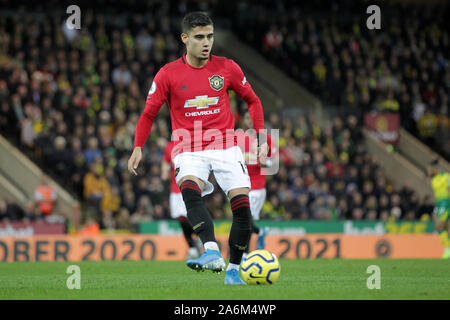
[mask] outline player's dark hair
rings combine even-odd
[[[181,26],[182,28],[182,32],[187,34],[187,33],[193,29],[198,26],[202,26],[202,27],[206,26],[213,25],[213,23],[210,17],[204,12],[196,11],[198,12],[193,12],[186,14],[182,20]]]

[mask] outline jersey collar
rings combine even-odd
[[[202,69],[206,67],[212,59],[212,55],[210,53],[208,60],[208,61],[204,66],[200,67],[194,67],[189,64],[186,59],[187,52],[186,52],[181,56],[183,57],[181,57],[184,64],[196,70]]]

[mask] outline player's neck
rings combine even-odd
[[[200,68],[206,65],[208,61],[208,59],[199,59],[187,52],[186,55],[186,62],[191,66],[195,68]]]

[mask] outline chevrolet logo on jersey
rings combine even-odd
[[[197,111],[199,109],[205,109],[209,108],[209,106],[213,105],[217,105],[219,101],[219,97],[209,97],[206,95],[202,95],[204,96],[196,96],[195,99],[190,99],[185,101],[185,102],[184,108],[196,107]],[[186,117],[195,116],[206,115],[218,113],[221,112],[219,108],[212,110],[208,110],[197,112],[187,112],[185,113]]]
[[[206,95],[202,95],[204,96],[197,96],[193,99],[186,100],[184,107],[186,108],[193,107],[197,107],[197,109],[200,109],[209,108],[210,105],[214,105],[218,103],[219,99],[219,97],[209,97]]]

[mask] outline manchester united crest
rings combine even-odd
[[[209,77],[209,80],[211,88],[217,91],[221,90],[223,88],[224,84],[224,77],[218,76],[220,75],[214,75],[211,77]]]

